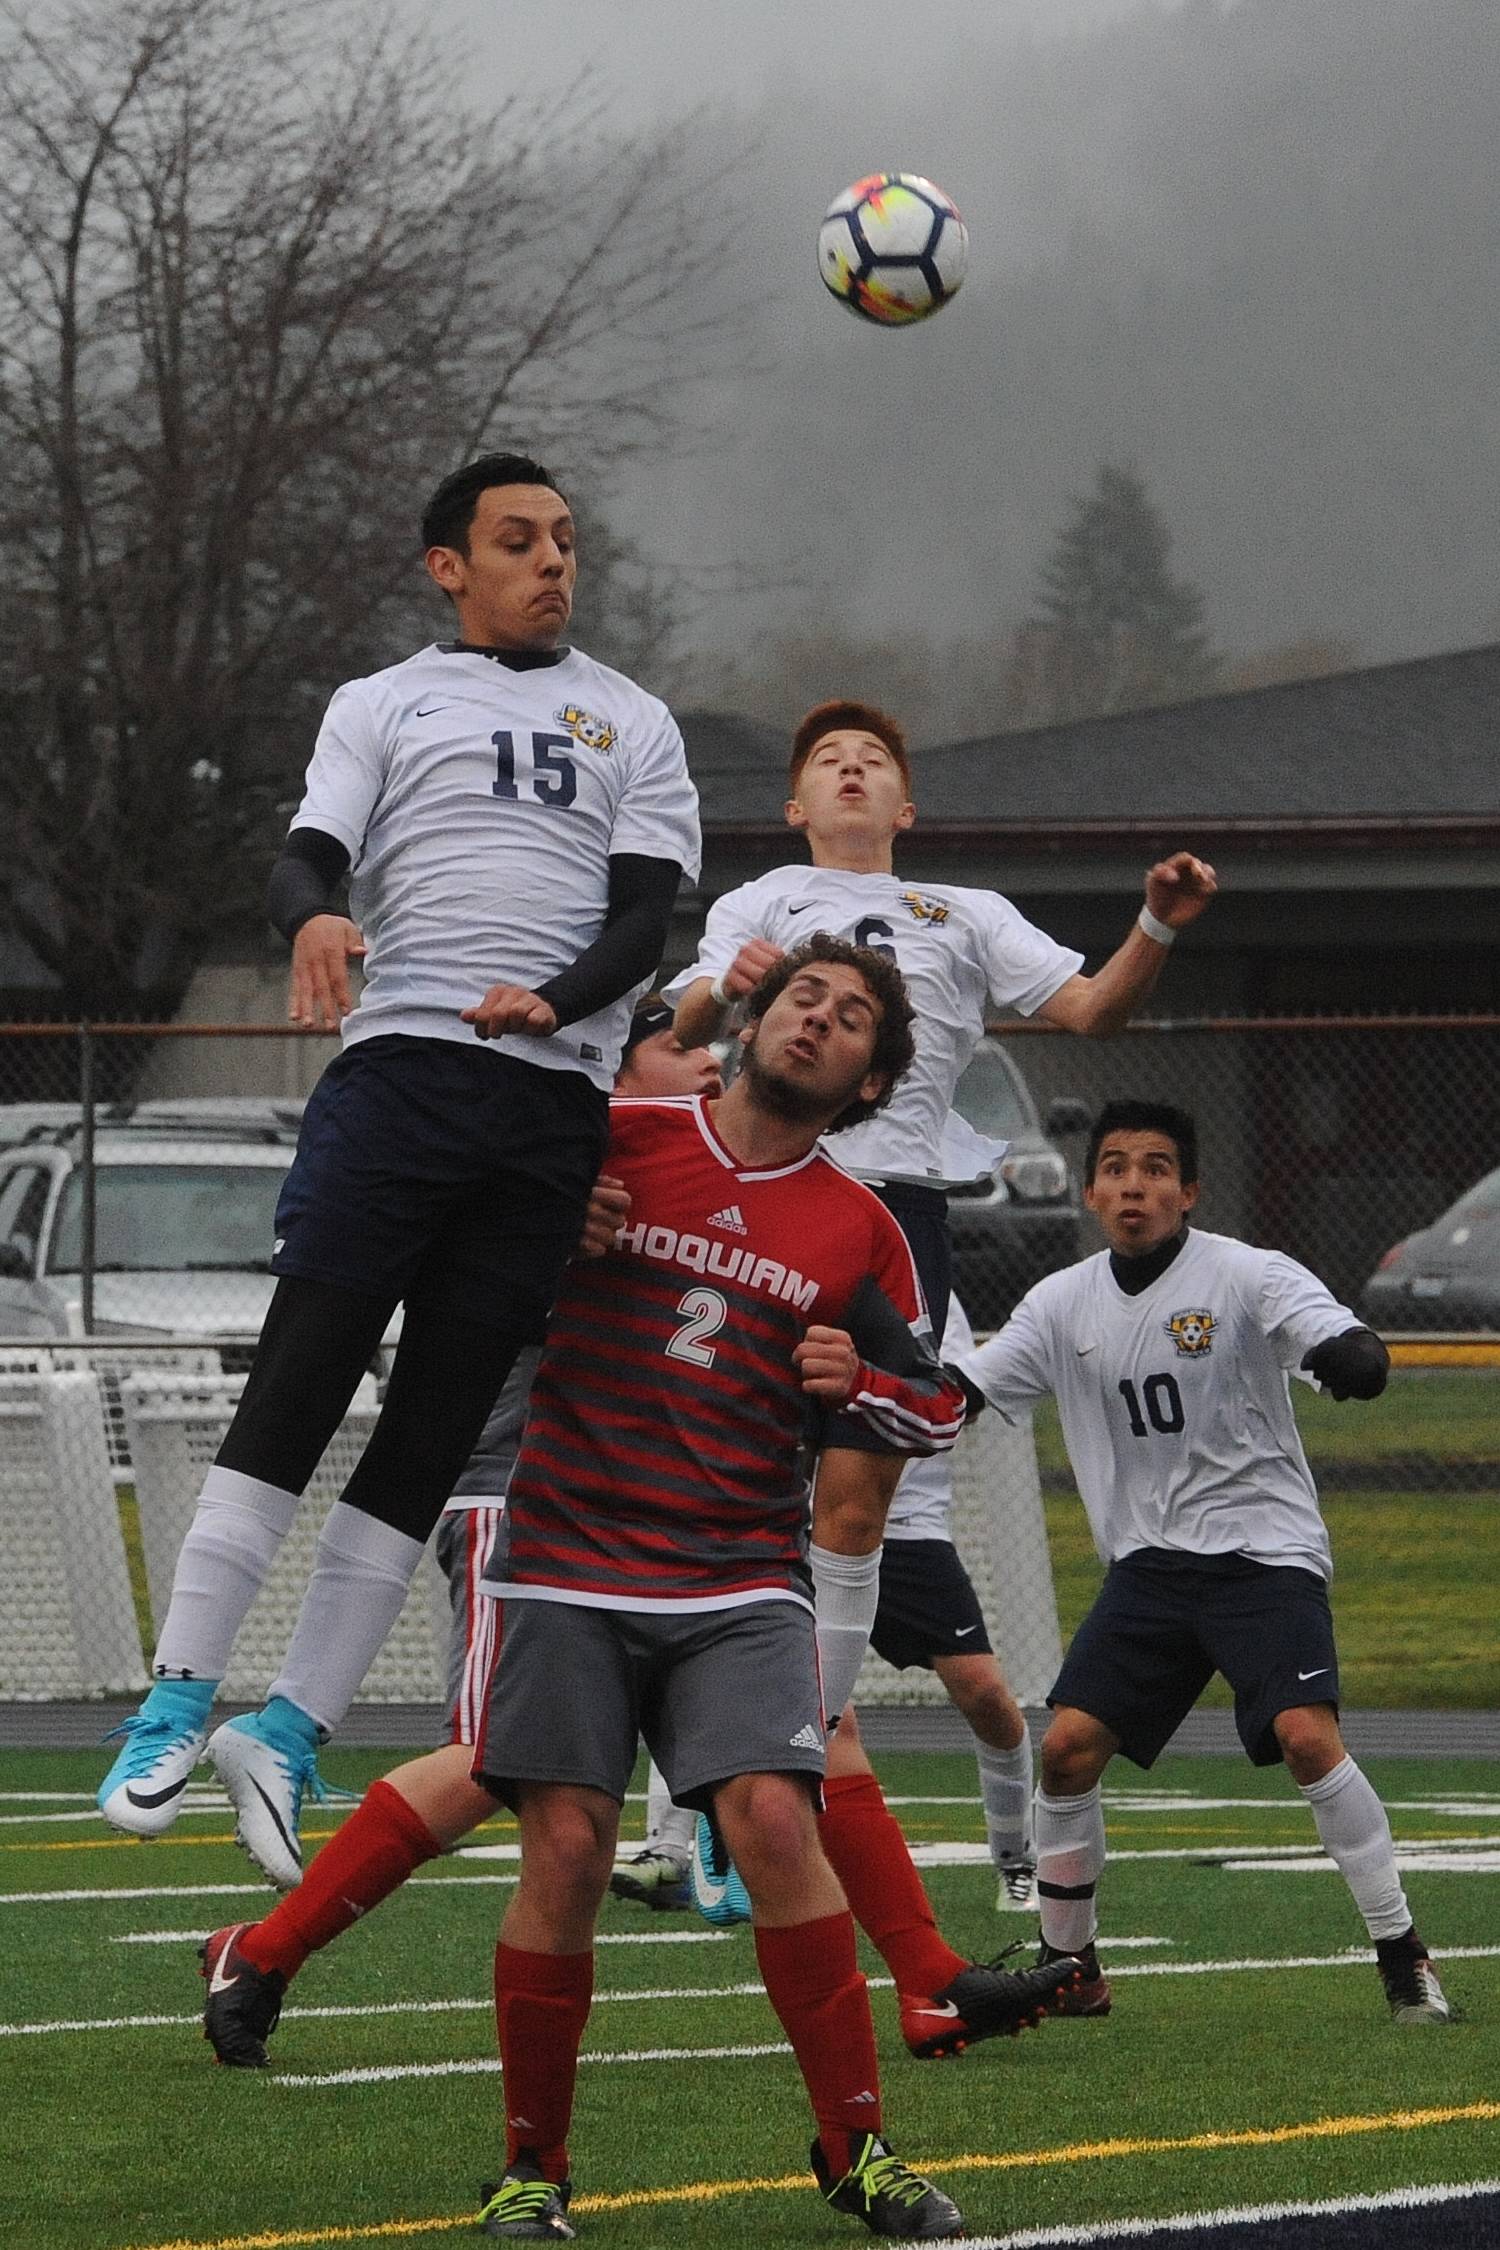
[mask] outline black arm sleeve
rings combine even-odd
[[[662,958],[683,869],[676,863],[632,854],[610,856],[605,926],[599,937],[566,969],[537,988],[538,995],[552,1006],[560,1026],[571,1024],[614,1002],[654,973]]]
[[[987,1410],[988,1402],[985,1396],[959,1368],[950,1362],[944,1362],[944,1370],[951,1380],[957,1384],[964,1394],[966,1406],[966,1420],[971,1422]]]
[[[314,828],[299,828],[290,834],[270,873],[267,896],[268,916],[274,927],[291,943],[301,926],[315,915],[330,911],[333,896],[351,863],[349,851],[337,838]]]
[[[1367,1400],[1379,1396],[1386,1386],[1391,1360],[1384,1342],[1368,1328],[1357,1326],[1310,1349],[1301,1362],[1301,1369],[1312,1374],[1336,1401],[1353,1397]]]

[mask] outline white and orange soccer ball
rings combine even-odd
[[[906,325],[928,318],[957,292],[965,275],[968,246],[967,231],[953,201],[928,179],[910,173],[880,173],[858,180],[833,201],[818,232],[819,275],[830,292],[859,317],[886,326]]]

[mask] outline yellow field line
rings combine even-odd
[[[1152,2154],[1279,2146],[1292,2142],[1415,2129],[1458,2122],[1500,2120],[1500,2100],[1438,2108],[1322,2119],[1270,2128],[1248,2128],[1178,2137],[1122,2139],[1000,2154],[967,2154],[923,2163],[923,2170],[935,2174],[1021,2169]],[[136,2250],[313,2250],[313,2246],[346,2242],[405,2239],[474,2225],[471,2209],[460,2215],[375,2222],[365,2226],[221,2237],[200,2241],[178,2240],[138,2246]],[[714,2202],[740,2194],[810,2190],[807,2171],[788,2175],[695,2183],[673,2188],[639,2190],[575,2198],[571,2208],[577,2214]]]

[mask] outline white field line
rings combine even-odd
[[[266,1882],[227,1882],[136,1887],[103,1887],[0,1893],[0,1907],[53,1903],[76,1903],[115,1899],[142,1900],[194,1897],[256,1896],[263,1901],[268,1912],[275,1899]],[[415,1876],[406,1887],[412,1889],[476,1886],[490,1887],[515,1885],[515,1874],[475,1874],[456,1876]]]
[[[1206,2212],[1039,2229],[969,2239],[969,2250],[1050,2250],[1134,2240],[1152,2241],[1160,2236],[1303,2217],[1332,2218],[1340,2215],[1424,2208],[1500,2193],[1499,2177],[1467,2183],[1404,2187],[1372,2195],[1224,2208]]]
[[[1356,1967],[1367,1969],[1374,1964],[1371,1950],[1350,1949],[1326,1956],[1275,1957],[1187,1962],[1114,1963],[1108,1936],[1102,1939],[1109,1977],[1203,1975]],[[285,2009],[282,2021],[344,2019],[492,2011],[494,1999],[488,1994],[475,1999],[419,2000]],[[0,2023],[0,2038],[57,2034],[84,2034],[200,2024],[200,2012],[93,2019],[52,2020],[29,2023]],[[594,2006],[649,2001],[706,2000],[763,1995],[765,1987],[756,1979],[726,1986],[621,1990],[595,1993]],[[1500,1945],[1441,1948],[1433,1957],[1442,1962],[1500,1957]],[[869,1977],[871,1989],[894,1989],[890,1977]],[[451,2066],[425,2065],[414,2075],[433,2075]],[[400,2076],[403,2070],[393,2067],[381,2076]],[[450,2067],[472,2069],[472,2063]]]
[[[1398,1843],[1394,1855],[1396,1869],[1407,1872],[1474,1874],[1500,1874],[1500,1849],[1481,1850],[1474,1844],[1458,1843],[1451,1849],[1430,1846],[1404,1847]],[[1341,1872],[1334,1861],[1322,1856],[1291,1862],[1253,1857],[1236,1858],[1222,1863],[1224,1872],[1239,1874],[1317,1874]]]
[[[334,2005],[284,2009],[281,2021],[354,2019],[470,2013],[493,2014],[494,1996],[487,1994],[482,1997]],[[194,2012],[0,2025],[0,2037],[36,2036],[57,2032],[74,2034],[201,2024],[201,2009]],[[595,1992],[593,2006],[650,2001],[719,2000],[724,1998],[764,1996],[764,1987],[758,1978],[716,1987],[639,1989]],[[892,1989],[890,1978],[870,1978],[868,1983],[877,1988]]]
[[[1256,1848],[1252,1846],[1195,1846],[1111,1849],[1107,1855],[1110,1864],[1132,1861],[1190,1861],[1200,1864],[1225,1865],[1249,1859],[1313,1863],[1322,1857],[1321,1846],[1314,1842]],[[1500,1834],[1396,1842],[1399,1865],[1422,1866],[1431,1854],[1472,1854],[1500,1847]],[[910,1851],[914,1863],[922,1868],[989,1864],[986,1844],[966,1841],[913,1844]]]
[[[324,2074],[273,2074],[272,2085],[300,2089],[380,2083],[398,2080],[469,2075],[499,2075],[502,2069],[498,2055],[491,2058],[473,2058],[460,2062],[405,2066],[371,2066]],[[785,2042],[726,2046],[615,2051],[587,2051],[579,2055],[579,2065],[598,2064],[623,2065],[790,2055],[792,2049]]]
[[[637,1933],[595,1932],[593,1945],[621,1945],[720,1944],[732,1942],[729,1930],[695,1928],[684,1930],[649,1930]],[[211,1933],[209,1929],[143,1931],[114,1935],[108,1941],[115,1944],[156,1945],[201,1942]],[[1173,1941],[1128,1939],[1114,1942],[1127,1944],[1168,1943]]]

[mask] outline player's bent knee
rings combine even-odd
[[[1278,1714],[1273,1724],[1276,1737],[1289,1770],[1298,1784],[1307,1785],[1321,1778],[1341,1762],[1346,1753],[1335,1714],[1330,1705],[1291,1708]]]
[[[1043,1740],[1041,1759],[1041,1787],[1048,1795],[1077,1795],[1094,1787],[1118,1746],[1117,1740],[1101,1723],[1084,1713],[1072,1709],[1056,1712]]]
[[[811,1864],[818,1851],[815,1818],[811,1797],[804,1782],[793,1775],[769,1773],[735,1777],[716,1792],[714,1809],[727,1845],[753,1897],[762,1874],[784,1877],[804,1862]]]
[[[599,1791],[550,1786],[523,1790],[520,1807],[523,1865],[529,1887],[567,1901],[570,1908],[591,1898],[596,1904],[606,1890],[618,1833],[618,1807]]]

